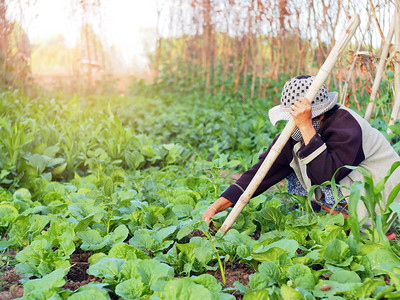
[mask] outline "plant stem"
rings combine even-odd
[[[107,234],[109,234],[110,230],[110,224],[111,218],[113,214],[113,208],[110,206],[108,206],[107,221]]]
[[[206,231],[204,231],[205,236],[206,236],[214,250],[216,254],[218,262],[220,269],[221,274],[224,286],[225,284],[226,286],[226,280],[225,275],[224,268],[222,264],[222,262],[218,253],[218,251],[214,245],[210,236],[208,232]]]

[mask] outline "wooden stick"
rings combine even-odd
[[[356,64],[362,43],[360,42],[356,53],[355,54],[353,58],[353,62],[352,63],[348,74],[344,85],[341,91],[341,95],[339,103],[343,105],[345,105],[347,92],[348,88],[348,84],[350,80]]]
[[[372,0],[369,0],[375,21],[379,32],[383,42],[385,42],[385,39],[379,23],[378,18],[377,18],[375,9],[373,5]]]
[[[395,117],[399,115],[400,109],[400,90],[398,90],[394,101],[394,105],[388,127],[394,124],[397,118]],[[389,134],[392,132],[389,127],[387,133]]]
[[[377,72],[374,81],[369,101],[364,118],[365,120],[369,122],[372,114],[373,109],[375,105],[375,101],[377,93],[379,89],[380,83],[385,69],[387,58],[393,35],[395,26],[395,24],[394,20],[393,20],[384,44],[381,55],[379,64],[377,68]]]
[[[400,0],[395,1],[396,7],[395,16],[396,14],[395,23],[395,49],[396,53],[395,58],[395,91],[396,95],[398,95],[400,91]],[[394,117],[399,118],[399,114]]]
[[[397,0],[395,15],[395,19],[393,20],[395,25],[395,50],[396,52],[394,56],[395,66],[395,72],[394,76],[395,86],[395,98],[392,113],[389,122],[387,131],[389,135],[392,132],[389,127],[395,123],[399,116],[400,108],[400,51],[400,0]]]
[[[341,91],[340,95],[340,99],[339,103],[343,105],[345,105],[346,99],[347,94],[348,84],[350,81],[359,55],[362,44],[362,42],[360,41],[356,52],[353,58],[353,60],[345,83],[343,89],[339,90]],[[368,22],[366,28],[366,33],[369,29],[371,20],[371,14],[368,19]],[[355,94],[354,85],[353,87],[353,94],[357,104],[359,110],[359,103],[356,98]],[[363,37],[362,41],[363,39],[364,41],[364,35]]]
[[[278,139],[270,151],[246,189],[239,199],[219,230],[219,232],[226,233],[231,227],[262,181],[289,139],[295,127],[295,122],[291,117]],[[332,71],[334,65],[344,50],[344,49],[354,34],[360,23],[360,19],[358,15],[355,15],[349,22],[341,36],[334,46],[325,62],[320,69],[305,96],[310,102],[312,101],[323,84]]]

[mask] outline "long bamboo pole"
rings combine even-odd
[[[375,101],[376,97],[385,68],[387,57],[391,43],[392,38],[394,33],[395,26],[395,22],[392,22],[392,23],[385,41],[382,51],[379,64],[377,68],[377,70],[373,85],[372,90],[369,101],[364,118],[365,120],[369,122],[372,114],[373,109],[375,105]]]
[[[290,119],[276,142],[263,162],[248,186],[237,202],[219,230],[219,232],[225,233],[229,230],[256,190],[268,172],[290,137],[295,127],[295,123],[293,119]],[[319,90],[330,74],[336,62],[355,32],[360,23],[360,19],[358,15],[354,15],[350,20],[341,36],[336,43],[325,62],[320,69],[305,96],[310,102],[313,100]]]

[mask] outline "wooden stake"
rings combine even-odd
[[[390,118],[388,127],[394,124],[396,120],[397,120],[399,116],[400,106],[400,95],[399,97],[400,91],[400,0],[397,0],[396,5],[395,18],[393,21],[395,25],[395,53],[394,57],[395,65],[395,72],[394,76],[395,86],[395,98],[392,113]],[[388,129],[387,133],[391,133],[390,127]]]
[[[396,119],[395,115],[396,116],[398,116],[400,111],[400,90],[398,90],[394,101],[394,105],[391,116],[389,123],[389,126],[393,125],[395,123]],[[390,134],[392,132],[388,127],[388,134]]]
[[[357,51],[354,56],[353,59],[347,78],[343,87],[344,88],[339,91],[341,91],[340,96],[340,104],[345,105],[346,103],[346,98],[347,94],[348,84],[351,80],[354,84],[354,78],[352,78],[353,70],[354,72],[355,67],[362,44],[362,40],[364,40],[364,38],[362,38],[358,45]],[[357,104],[358,110],[359,108],[359,101],[357,100],[355,88],[353,83],[353,95]],[[371,18],[371,14],[368,19],[368,22],[366,28],[366,32],[368,32],[370,26]]]
[[[385,69],[387,57],[391,43],[392,38],[394,32],[395,24],[394,20],[393,20],[384,44],[381,55],[379,64],[377,68],[377,72],[374,81],[369,101],[364,118],[365,120],[369,122],[372,114],[373,109],[375,105],[375,101],[377,93],[379,89],[380,83]]]
[[[341,90],[341,95],[339,103],[343,105],[345,105],[347,92],[348,88],[348,84],[351,79],[351,77],[355,68],[355,64],[356,64],[362,43],[360,42],[356,53],[355,54],[353,58],[353,62],[352,63],[348,74],[344,85],[342,89]]]
[[[379,32],[381,36],[383,42],[385,42],[385,39],[379,23],[377,18],[375,9],[373,5],[372,0],[369,0],[372,12],[377,26]]]
[[[400,0],[396,1],[395,23],[395,52],[396,50],[395,59],[395,94],[398,95],[400,91]],[[394,117],[399,117],[399,114]]]
[[[248,186],[235,205],[223,224],[219,231],[225,233],[229,230],[262,181],[289,139],[295,127],[295,123],[293,119],[290,119],[276,142],[263,162]],[[313,100],[320,88],[327,79],[340,55],[343,53],[344,49],[354,34],[360,23],[360,19],[358,15],[354,15],[349,22],[341,36],[331,51],[325,62],[320,69],[305,96],[310,102]]]

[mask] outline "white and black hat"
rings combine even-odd
[[[275,126],[278,121],[283,120],[289,120],[291,117],[290,110],[292,105],[301,97],[303,97],[311,85],[315,77],[313,76],[304,75],[295,77],[286,82],[283,88],[280,103],[280,105],[276,106],[269,110],[269,116],[271,123]],[[331,109],[337,103],[337,92],[327,92],[327,89],[324,83],[311,103],[312,114],[312,118],[319,116]]]

